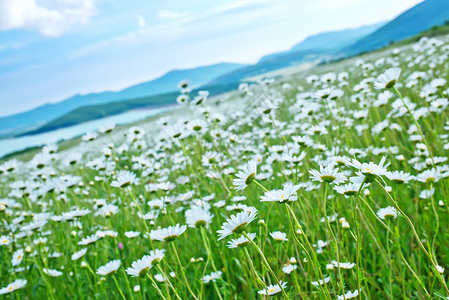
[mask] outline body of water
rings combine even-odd
[[[131,123],[146,118],[146,117],[156,115],[171,108],[164,107],[153,109],[131,111],[116,115],[71,126],[40,134],[0,140],[0,157],[13,152],[22,150],[31,147],[40,146],[57,142],[63,140],[67,140],[84,134],[88,132],[95,132],[102,126],[106,124],[114,123],[117,125]]]

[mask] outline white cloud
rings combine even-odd
[[[3,31],[15,29],[24,29],[36,31],[45,36],[52,37],[61,35],[75,24],[87,22],[95,13],[95,0],[51,0],[46,2],[46,5],[42,5],[35,0],[2,0],[0,3],[0,30]]]

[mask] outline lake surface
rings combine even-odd
[[[87,132],[95,132],[102,126],[106,124],[114,123],[117,125],[131,123],[160,113],[171,109],[171,107],[163,107],[154,109],[129,111],[124,113],[96,120],[91,121],[68,127],[63,128],[48,132],[39,134],[8,139],[0,140],[0,157],[13,152],[22,150],[31,147],[40,146],[57,142],[63,140],[67,140],[84,134]]]

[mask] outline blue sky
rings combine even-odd
[[[156,78],[173,69],[187,68],[221,62],[255,63],[262,55],[287,49],[310,35],[325,31],[352,28],[391,19],[422,0],[295,0],[167,0],[161,1],[143,0],[0,0],[0,101],[2,108],[0,115],[7,115],[30,109],[48,102],[57,102],[78,93],[82,94],[107,90],[119,90],[130,85]]]

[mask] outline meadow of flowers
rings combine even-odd
[[[113,124],[105,125],[99,132],[86,134],[80,147],[60,152],[57,145],[47,145],[27,163],[13,159],[1,163],[0,230],[0,294],[19,299],[258,299],[270,297],[294,299],[449,299],[447,272],[449,265],[449,183],[449,120],[448,104],[449,44],[446,39],[423,38],[417,44],[327,66],[326,73],[316,69],[311,73],[286,78],[261,80],[258,84],[242,84],[232,99],[209,99],[206,91],[191,96],[188,81],[180,83],[179,101],[186,112],[177,118],[162,118],[148,128],[133,126],[122,135]]]

